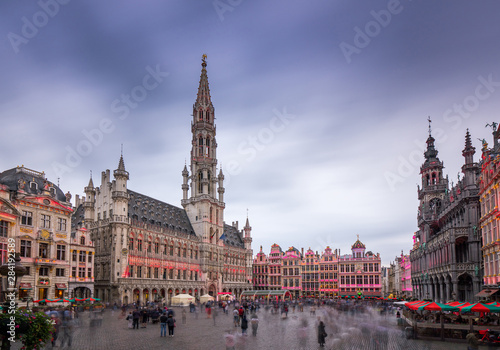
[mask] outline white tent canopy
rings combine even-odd
[[[177,306],[185,306],[189,305],[190,302],[195,302],[195,298],[192,296],[188,294],[178,294],[180,295],[173,296],[171,299],[172,305]]]
[[[208,301],[213,301],[214,299],[214,297],[208,294],[206,294],[200,297],[200,303],[204,303]]]

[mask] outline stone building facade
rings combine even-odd
[[[479,225],[482,235],[482,253],[484,268],[484,289],[477,295],[480,297],[486,297],[499,300],[500,296],[499,294],[500,278],[499,260],[500,250],[500,222],[498,206],[500,195],[499,187],[500,179],[500,128],[497,128],[498,123],[492,123],[493,131],[493,147],[489,148],[487,141],[483,139],[482,152],[480,163],[481,171],[479,179],[479,191],[481,215]]]
[[[349,296],[380,297],[382,292],[381,269],[381,258],[379,253],[374,254],[370,251],[366,251],[366,246],[360,241],[358,236],[357,241],[351,247],[352,254],[342,255],[338,257],[338,267],[340,283],[339,284],[339,296]]]
[[[462,169],[463,177],[458,176],[457,184],[450,187],[448,177],[443,176],[444,164],[439,158],[429,126],[429,136],[426,142],[427,148],[424,154],[425,160],[421,167],[421,176],[422,184],[418,188],[419,205],[417,218],[419,230],[415,233],[413,249],[410,253],[411,267],[411,275],[414,297],[422,299],[426,298],[442,302],[457,300],[474,302],[482,284],[481,253],[481,238],[479,226],[480,211],[479,202],[479,188],[477,182],[479,174],[479,165],[472,160],[476,149],[472,146],[469,131],[465,137],[465,147],[462,152],[465,160]]]
[[[240,230],[236,221],[231,226],[224,222],[224,176],[221,169],[217,175],[215,111],[211,99],[206,68],[207,64],[204,56],[197,96],[193,109],[190,172],[185,165],[182,174],[182,208],[158,200],[149,196],[128,189],[129,175],[122,156],[112,178],[109,169],[101,173],[101,186],[95,187],[91,178],[85,190],[85,198],[82,204],[84,212],[84,226],[88,231],[95,246],[95,296],[107,302],[123,303],[161,301],[168,303],[173,295],[187,293],[197,297],[208,293],[216,297],[218,293],[232,293],[238,296],[242,291],[251,289],[252,271],[251,227],[247,218],[245,226]]]
[[[13,238],[15,252],[20,253],[21,263],[26,269],[26,275],[22,277],[19,283],[18,295],[20,299],[27,298],[35,300],[68,297],[69,257],[71,217],[73,209],[70,203],[71,197],[69,193],[65,195],[58,186],[47,180],[44,173],[29,169],[23,166],[18,167],[0,173],[0,232],[1,258],[4,259],[6,253],[5,244],[7,238]]]

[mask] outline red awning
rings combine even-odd
[[[476,294],[476,297],[489,297],[494,294],[498,292],[500,290],[498,289],[485,289]]]
[[[20,283],[19,289],[26,290],[32,290],[32,288],[31,283]]]
[[[62,290],[66,290],[67,288],[66,284],[62,283],[58,284],[57,282],[55,285],[56,289]]]

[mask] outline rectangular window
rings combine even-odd
[[[24,211],[22,212],[21,223],[23,225],[32,226],[33,224],[33,220],[32,222],[33,217],[33,213],[28,211]]]
[[[86,260],[86,252],[84,251],[80,251],[79,256],[79,262],[85,262]]]
[[[88,278],[92,278],[92,268],[88,268],[87,271],[87,276]]]
[[[181,270],[177,270],[177,279],[181,279]]]
[[[48,244],[46,243],[39,243],[39,257],[42,258],[48,258]]]
[[[76,262],[77,260],[77,252],[78,251],[74,250],[72,252],[72,261]]]
[[[0,221],[0,237],[7,237],[8,233],[8,225],[9,225],[7,221],[1,220]]]
[[[71,277],[76,278],[76,267],[72,267],[72,272]]]
[[[57,245],[57,260],[65,260],[66,246],[64,245]]]
[[[159,252],[159,244],[160,243],[156,242],[154,244],[154,250],[157,255]]]
[[[27,240],[21,240],[20,243],[20,251],[21,257],[31,257],[31,241]]]
[[[159,270],[156,266],[154,269],[154,278],[155,278],[157,279],[159,275]]]
[[[80,278],[84,278],[85,276],[85,268],[83,267],[79,267],[78,270],[78,277]]]
[[[51,226],[51,217],[49,215],[41,214],[41,227],[49,229]]]
[[[183,279],[186,280],[187,278],[187,272],[185,269],[183,272]]]
[[[132,251],[134,248],[134,238],[130,238],[129,241],[129,251]]]
[[[56,276],[60,277],[64,277],[65,275],[65,269],[61,268],[56,268]]]
[[[167,269],[163,269],[163,279],[166,280],[167,276]]]
[[[90,252],[88,252],[88,262],[91,263],[92,261],[92,253]]]
[[[142,240],[138,240],[137,243],[137,249],[138,251],[142,251]]]
[[[150,241],[148,241],[147,250],[148,253],[151,253],[152,251],[152,242]]]
[[[142,268],[141,266],[137,266],[137,276],[138,278],[142,278]]]
[[[60,231],[66,231],[66,219],[62,218],[58,218],[58,224],[57,229]]]
[[[134,277],[134,266],[130,265],[132,266],[129,266],[129,271],[130,277]]]
[[[167,255],[167,244],[165,244],[164,247],[163,254],[166,255]]]
[[[47,267],[40,267],[39,272],[39,276],[49,276],[49,268]]]
[[[169,279],[173,279],[173,269],[170,269],[169,272]]]
[[[7,243],[0,243],[0,263],[4,264],[7,260]]]
[[[169,253],[172,257],[174,253],[174,249],[173,245],[170,245],[170,248]]]

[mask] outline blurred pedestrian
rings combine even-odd
[[[131,329],[133,328],[133,315],[131,311],[130,311],[126,318],[126,319],[128,322],[128,328]]]
[[[186,311],[183,307],[181,318],[182,322],[182,324],[186,324]]]
[[[243,314],[243,316],[241,320],[241,325],[242,333],[243,335],[247,335],[248,321],[245,314]]]
[[[320,347],[324,347],[327,334],[325,328],[325,324],[322,322],[324,321],[320,321],[318,325],[318,342],[320,346]]]
[[[235,349],[236,341],[235,337],[230,330],[227,330],[225,335],[224,336],[225,340],[226,350],[233,350]]]
[[[172,314],[171,314],[168,316],[167,323],[169,334],[169,336],[172,337],[174,336],[174,328],[176,327],[175,320]]]
[[[160,317],[160,336],[162,337],[166,337],[166,330],[168,317],[166,313],[167,312],[163,312],[161,316]]]
[[[240,317],[239,316],[239,312],[237,308],[236,307],[233,311],[234,326],[237,327],[239,326],[239,321]]]
[[[251,317],[251,321],[252,331],[252,335],[255,336],[257,335],[257,331],[259,322],[259,320],[256,314],[254,313]]]

